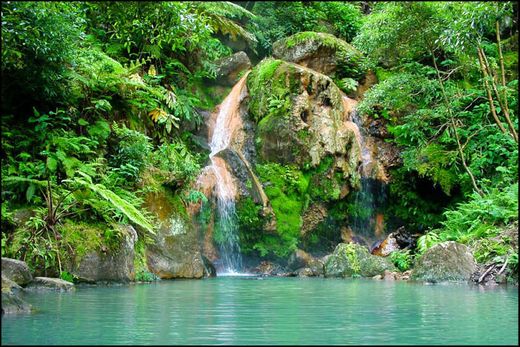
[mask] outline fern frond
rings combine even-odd
[[[44,187],[47,186],[47,181],[45,181],[34,179],[24,177],[12,176],[8,176],[10,177],[6,177],[2,178],[2,183],[4,183],[8,185],[12,184],[21,183],[28,183],[33,184]]]

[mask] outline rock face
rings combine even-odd
[[[246,53],[242,51],[240,51],[228,57],[221,58],[214,63],[217,65],[216,78],[216,83],[223,85],[229,86],[233,86],[239,79],[239,74],[242,72],[251,68],[251,63]]]
[[[39,277],[35,277],[31,283],[27,287],[28,290],[49,290],[66,291],[75,290],[74,284],[70,282],[57,278]]]
[[[194,226],[190,222],[186,211],[178,211],[184,207],[175,205],[165,194],[160,192],[150,194],[145,201],[149,209],[158,216],[161,223],[153,244],[147,246],[146,252],[147,264],[150,271],[154,273],[162,279],[185,278],[201,278],[206,275],[210,275],[208,266],[205,266],[201,253],[197,232]]]
[[[371,254],[379,256],[383,256],[385,257],[389,255],[393,252],[399,250],[400,248],[395,237],[393,233],[392,233],[388,235],[386,239],[381,242],[378,246],[373,249],[372,248]]]
[[[308,165],[316,168],[326,156],[334,156],[333,166],[342,171],[346,178],[354,174],[360,161],[360,149],[355,137],[355,133],[346,122],[347,113],[343,105],[341,92],[329,77],[301,66],[279,60],[265,59],[248,76],[248,87],[250,92],[249,115],[258,122],[256,142],[260,158],[265,161],[277,162],[281,164],[295,164],[301,167]]]
[[[324,265],[321,260],[316,258],[302,250],[298,249],[290,256],[288,263],[288,269],[295,270],[294,272],[297,276],[302,277],[321,276],[324,272]]]
[[[304,237],[308,234],[308,232],[312,230],[321,222],[327,217],[328,212],[323,203],[317,203],[310,206],[305,212],[302,218],[303,222],[302,227],[300,231],[301,236]]]
[[[73,275],[77,276],[80,281],[89,282],[103,282],[107,281],[120,282],[129,282],[135,279],[134,261],[135,255],[134,246],[137,239],[137,234],[134,228],[129,225],[120,225],[120,231],[124,234],[124,238],[117,250],[97,251],[89,252],[76,264],[69,270]]]
[[[21,286],[27,285],[33,278],[33,277],[26,263],[22,261],[14,259],[2,257],[2,266],[1,264],[2,275]]]
[[[30,313],[32,306],[17,296],[23,289],[18,285],[14,282],[8,278],[2,273],[2,293],[1,300],[2,314],[25,313]]]
[[[325,277],[350,277],[354,276],[371,277],[384,274],[384,270],[394,271],[396,270],[392,263],[388,259],[369,254],[367,247],[351,243],[350,244],[340,243],[333,252],[327,259],[324,267]]]
[[[341,78],[347,77],[355,79],[361,79],[363,72],[359,65],[362,59],[361,53],[348,43],[330,34],[313,32],[301,32],[277,41],[273,45],[273,57],[279,59],[295,63],[309,68],[326,75]]]
[[[416,263],[411,275],[412,280],[432,282],[455,281],[468,281],[473,273],[477,269],[475,260],[470,250],[467,246],[451,241],[447,241],[434,246],[423,254]]]

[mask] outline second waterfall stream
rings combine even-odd
[[[207,169],[212,170],[215,177],[214,193],[217,201],[217,211],[215,227],[215,232],[218,233],[217,242],[219,248],[220,260],[216,266],[218,275],[231,275],[240,273],[242,267],[236,214],[235,209],[235,201],[237,189],[232,176],[227,167],[225,160],[218,154],[229,147],[236,131],[241,128],[242,124],[239,112],[240,103],[246,91],[245,85],[248,73],[246,73],[235,85],[229,94],[220,105],[210,119],[208,139],[211,152],[209,156],[211,163]]]

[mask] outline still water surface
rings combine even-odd
[[[180,280],[118,286],[79,287],[74,293],[27,294],[24,298],[39,310],[36,314],[2,317],[2,344],[273,344],[481,344],[518,344],[518,287],[483,289],[461,285],[426,285],[415,283],[351,279],[220,277],[203,280]]]

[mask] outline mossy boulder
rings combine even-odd
[[[160,223],[157,234],[154,238],[154,242],[146,247],[146,252],[147,264],[150,271],[162,279],[185,278],[200,278],[212,274],[205,265],[202,256],[197,231],[190,219],[183,203],[181,199],[164,190],[153,193],[149,193],[145,201],[145,205],[150,211],[156,215]]]
[[[334,167],[341,169],[345,178],[353,176],[360,161],[360,148],[355,139],[355,134],[346,124],[347,115],[342,102],[342,93],[330,78],[322,74],[299,65],[269,58],[264,60],[252,70],[247,80],[250,97],[249,102],[249,115],[258,123],[256,143],[261,160],[286,164],[295,164],[300,167],[316,168],[326,156],[334,157]]]
[[[88,237],[92,238],[87,242],[86,240],[74,241],[76,256],[67,266],[67,270],[77,278],[81,282],[127,282],[135,280],[135,271],[134,264],[135,252],[134,247],[138,238],[137,233],[131,225],[115,225],[107,227],[109,230],[100,231],[98,226],[91,226],[86,230],[97,231],[88,236],[84,233],[75,237]],[[78,225],[70,226],[63,231],[67,239],[72,239],[75,232],[77,232]],[[111,245],[107,246],[107,238],[102,234],[108,234],[113,234]],[[85,230],[80,225],[78,230]]]
[[[387,270],[392,271],[396,271],[394,265],[386,258],[380,257],[370,254],[367,248],[361,245],[350,243],[349,244],[339,243],[332,254],[328,256],[324,267],[325,277],[351,277],[355,276],[368,277],[372,277],[378,275],[382,275]]]
[[[5,275],[5,277],[10,280],[21,286],[27,285],[33,278],[33,277],[28,266],[25,262],[19,260],[8,258],[1,257],[2,262],[1,266],[2,274],[2,279]]]
[[[462,244],[452,241],[448,241],[437,244],[425,252],[417,261],[411,275],[412,280],[431,282],[458,281],[468,281],[473,273],[477,270],[476,262],[473,255],[468,247]]]
[[[304,66],[335,78],[352,78],[356,80],[362,79],[364,72],[360,64],[363,59],[362,53],[346,42],[330,34],[314,32],[300,32],[277,41],[273,45],[273,57],[279,59],[298,64]]]

